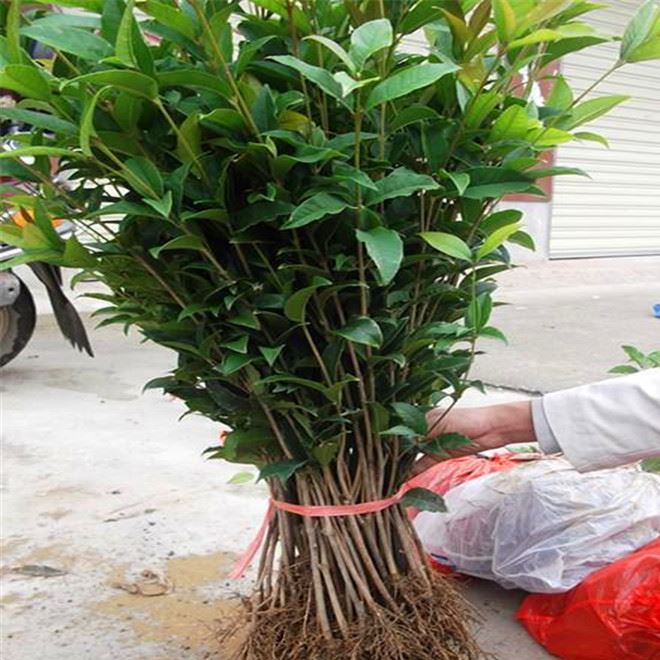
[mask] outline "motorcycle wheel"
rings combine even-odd
[[[17,356],[25,347],[32,336],[36,323],[36,311],[32,295],[24,283],[19,278],[20,286],[20,293],[12,304],[0,307],[0,367],[4,366]]]

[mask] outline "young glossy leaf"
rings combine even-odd
[[[573,134],[574,138],[581,140],[591,141],[599,143],[608,148],[610,147],[608,140],[603,136],[599,134],[591,132],[578,132]]]
[[[400,267],[403,257],[403,242],[398,232],[379,226],[368,231],[356,230],[357,239],[364,243],[369,256],[374,262],[378,270],[380,282],[383,286],[388,285],[395,277]]]
[[[508,46],[510,49],[523,48],[521,47],[532,45],[543,42],[554,41],[562,37],[561,33],[555,30],[545,28],[541,28],[521,38],[516,39],[510,42]]]
[[[158,85],[154,79],[140,72],[125,70],[110,70],[86,74],[70,79],[66,84],[77,83],[82,83],[105,86],[106,85],[112,86],[138,96],[153,100],[157,98],[158,94]]]
[[[631,61],[629,58],[643,43],[651,34],[655,23],[657,19],[657,2],[654,0],[646,0],[639,8],[632,19],[628,24],[622,37],[620,48],[619,58],[622,62]]]
[[[514,34],[517,26],[516,14],[508,0],[493,0],[494,21],[496,26],[498,38],[501,43],[506,44],[510,41]]]
[[[442,496],[430,490],[423,488],[413,488],[406,493],[401,502],[401,506],[414,508],[420,511],[425,511],[437,513],[446,512],[447,510],[444,500]]]
[[[293,229],[305,226],[329,215],[335,215],[341,212],[347,208],[348,204],[342,200],[328,193],[322,192],[314,195],[295,208],[289,219],[282,225],[282,229]]]
[[[370,206],[378,204],[386,200],[401,197],[410,196],[421,191],[428,191],[440,188],[439,184],[430,176],[423,174],[419,174],[404,167],[401,167],[396,169],[387,176],[375,182],[377,190],[373,192],[369,192],[366,197],[365,203]]]
[[[285,485],[294,473],[306,464],[306,461],[292,460],[288,460],[269,464],[261,468],[258,479],[258,481],[263,479],[274,478],[279,480]]]
[[[155,247],[150,250],[150,254],[157,259],[163,251],[174,250],[192,250],[199,251],[204,249],[204,245],[201,239],[196,236],[186,235],[174,238],[161,246]]]
[[[514,141],[524,140],[530,127],[530,120],[525,109],[517,104],[506,109],[497,119],[493,125],[488,138],[489,142]]]
[[[563,76],[557,76],[553,84],[552,91],[547,101],[547,105],[558,110],[566,111],[572,106],[574,99],[572,90]]]
[[[345,326],[334,333],[353,343],[361,344],[377,348],[381,346],[383,342],[383,336],[381,328],[372,318],[363,317],[355,317]]]
[[[63,52],[68,53],[86,60],[97,61],[111,55],[113,50],[110,44],[100,37],[87,30],[74,27],[51,24],[35,23],[21,29],[21,34],[24,36]]]
[[[367,98],[365,105],[367,111],[381,104],[386,103],[401,97],[406,96],[414,91],[430,86],[445,76],[459,70],[459,66],[451,63],[437,63],[426,62],[414,65],[393,74],[374,87]]]
[[[485,256],[490,254],[504,243],[509,237],[520,229],[521,225],[516,223],[499,228],[491,233],[477,251],[477,259],[481,259]]]
[[[460,237],[444,232],[423,232],[420,235],[423,240],[434,249],[442,253],[455,258],[470,261],[472,260],[472,252],[469,246]]]
[[[573,108],[570,118],[563,127],[569,130],[577,127],[583,124],[593,121],[597,118],[609,112],[618,105],[630,99],[628,95],[609,95],[585,101]]]
[[[369,59],[376,54],[392,45],[393,41],[393,32],[392,25],[388,19],[383,18],[370,21],[361,25],[352,31],[350,39],[351,45],[349,51],[349,57],[354,62],[356,69],[361,71]]]
[[[628,55],[627,62],[634,63],[660,59],[660,33],[659,35],[644,42]]]
[[[28,98],[48,101],[51,96],[49,85],[47,80],[40,70],[33,66],[18,64],[11,64],[4,67],[0,74],[0,88],[5,88],[16,92],[20,95]]]
[[[471,182],[463,196],[472,199],[498,198],[510,193],[524,192],[530,189],[532,183],[528,176],[522,173],[504,168],[492,167],[479,167],[470,170]]]
[[[552,127],[540,127],[529,130],[527,138],[531,146],[537,150],[545,150],[573,140],[573,135],[568,131]]]

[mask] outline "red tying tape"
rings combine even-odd
[[[364,503],[337,505],[302,505],[283,502],[271,499],[264,519],[255,537],[237,563],[230,576],[233,580],[242,576],[256,554],[262,543],[269,525],[276,509],[303,516],[312,517],[335,517],[373,513],[381,511],[400,502],[408,491],[423,484],[423,473],[408,481],[391,497]]]

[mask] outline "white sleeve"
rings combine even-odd
[[[534,424],[542,446],[558,447],[577,470],[584,471],[615,467],[647,458],[660,456],[660,369],[652,369],[635,374],[545,395],[539,403],[534,406]]]

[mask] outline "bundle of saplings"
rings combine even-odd
[[[73,0],[25,5],[15,1],[1,6],[0,85],[20,99],[0,116],[23,126],[0,156],[3,204],[33,218],[24,226],[2,224],[0,238],[24,251],[5,267],[36,260],[80,269],[108,285],[105,323],[137,328],[145,338],[173,350],[173,371],[148,383],[184,401],[188,409],[233,429],[212,457],[257,465],[274,502],[260,561],[247,638],[241,653],[247,659],[476,659],[466,608],[450,584],[432,575],[403,506],[440,509],[443,501],[424,490],[414,490],[369,513],[319,516],[317,506],[371,505],[396,495],[420,452],[442,454],[470,440],[453,434],[429,439],[424,413],[437,404],[451,407],[475,382],[468,373],[482,338],[503,338],[490,324],[494,275],[511,267],[507,242],[533,247],[518,210],[498,210],[497,201],[513,192],[543,196],[538,179],[580,171],[541,165],[543,152],[571,140],[606,141],[582,127],[626,99],[587,91],[577,96],[554,66],[562,56],[612,40],[595,32],[583,18],[600,5],[581,0],[142,0]],[[650,59],[660,54],[660,19],[655,2],[646,2],[626,32],[614,70],[625,62]],[[71,218],[78,233],[65,241],[51,229],[54,218]],[[36,59],[27,54],[34,41],[53,56]],[[545,101],[538,89],[543,79],[555,87]]]

